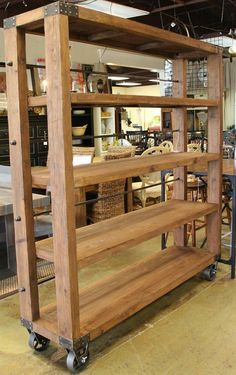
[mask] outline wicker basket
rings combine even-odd
[[[98,198],[103,198],[92,205],[88,205],[88,215],[93,223],[123,214],[125,212],[124,205],[124,201],[125,179],[119,179],[111,181],[98,184]],[[115,153],[108,153],[104,155],[104,160],[112,160],[131,157],[131,152]]]

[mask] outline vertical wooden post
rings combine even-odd
[[[37,280],[36,255],[34,236],[32,201],[31,169],[30,156],[29,126],[28,111],[28,93],[26,69],[25,32],[14,27],[4,31],[5,37],[6,75],[7,86],[8,114],[10,149],[11,168],[15,225],[15,236],[17,260],[18,286],[26,290],[20,293],[20,304],[21,318],[30,321],[35,320],[39,318],[39,306]]]
[[[72,140],[71,117],[69,45],[68,17],[64,15],[54,15],[45,17],[45,45],[47,88],[48,128],[50,155],[50,174],[52,201],[53,223],[53,240],[56,281],[57,314],[58,322],[58,335],[70,340],[74,340],[78,338],[80,333],[79,326],[79,303],[76,246],[74,192],[72,157]]]
[[[217,107],[208,108],[208,152],[218,153],[220,157],[218,161],[209,162],[208,167],[208,202],[216,203],[220,206],[218,212],[212,214],[208,217],[207,226],[207,235],[208,249],[219,256],[221,249],[221,225],[222,183],[222,147],[223,113],[222,109],[223,91],[223,63],[222,54],[218,55],[212,55],[208,57],[208,97],[211,99],[216,99],[220,102]]]
[[[172,112],[172,125],[173,135],[174,151],[185,152],[187,151],[187,112],[185,108],[174,108]],[[178,81],[173,84],[173,97],[186,97],[186,77],[187,61],[183,59],[173,60],[173,79]],[[178,178],[179,180],[174,182],[173,198],[178,199],[185,200],[187,197],[187,187],[186,189],[187,181],[187,167],[180,167],[175,169],[174,170],[174,179]],[[187,237],[186,225],[178,228],[174,231],[174,241],[177,246],[182,246],[186,245]]]

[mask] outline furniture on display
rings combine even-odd
[[[137,155],[141,155],[143,151],[147,149],[148,135],[148,131],[126,131],[126,135],[127,139],[132,145],[136,147],[136,153]]]
[[[14,228],[13,207],[13,197],[12,199],[13,194],[12,189],[8,187],[0,187],[0,216],[4,222],[4,233],[6,245],[7,257],[7,268],[14,274],[16,274],[16,258],[15,245]],[[33,204],[33,208],[36,208],[48,206],[50,204],[50,200],[48,196],[45,196],[37,194],[33,194],[32,197]]]
[[[58,2],[5,20],[4,24],[9,121],[14,198],[14,213],[21,219],[15,222],[15,227],[20,293],[20,311],[22,324],[30,331],[30,345],[37,350],[46,349],[50,339],[68,350],[67,367],[73,371],[84,367],[89,357],[89,342],[204,269],[210,279],[215,275],[215,262],[220,256],[221,157],[222,79],[222,56],[219,47],[163,30],[62,2]],[[175,152],[161,155],[115,160],[72,168],[71,111],[71,105],[109,107],[122,106],[165,107],[172,108]],[[70,93],[69,54],[69,36],[82,42],[90,43],[95,35],[97,44],[173,59],[174,97],[153,97],[91,93]],[[165,202],[76,229],[75,222],[74,188],[83,189],[88,185],[174,168],[174,200]],[[35,243],[33,234],[32,205],[31,194],[27,194],[32,187],[28,148],[28,106],[47,106],[50,155],[50,182],[52,197],[53,237]],[[101,259],[105,256],[170,231],[174,230],[174,245],[165,250],[157,252],[102,279],[83,289],[78,289],[78,270]],[[45,31],[45,53],[48,82],[47,95],[28,98],[25,64],[25,32],[43,33]],[[186,108],[195,106],[208,107],[208,134],[209,142],[208,153],[187,153],[187,137]],[[208,99],[194,99],[186,97],[186,61],[187,57],[205,56],[208,61]],[[208,164],[208,201],[204,203],[186,201],[186,167],[197,163],[205,159]],[[36,280],[36,257],[53,261],[55,268],[56,303],[45,307],[39,303],[38,288]],[[208,237],[206,250],[186,246],[186,224],[190,221],[207,214]]]
[[[187,151],[190,152],[201,152],[201,149],[200,144],[194,143],[189,143],[187,146]]]
[[[167,148],[169,152],[172,152],[173,150],[173,143],[170,141],[164,140],[166,141],[164,141],[159,144],[159,146]]]
[[[94,135],[96,136],[103,135],[103,137],[97,138],[94,139],[94,143],[96,148],[96,155],[101,155],[102,152],[107,151],[109,145],[113,145],[116,139],[114,136],[115,132],[115,108],[99,107],[97,107],[93,109],[94,126]],[[110,137],[107,135],[111,135]]]
[[[120,178],[120,179],[99,183],[95,197],[99,200],[91,204],[88,201],[88,216],[92,223],[94,223],[114,217],[125,213],[125,201],[124,197],[125,189],[125,185],[126,181],[125,178]],[[131,157],[131,151],[127,150],[122,152],[116,153],[107,152],[104,156],[104,161],[112,160],[116,160]]]
[[[146,202],[148,198],[153,199],[156,203],[156,199],[161,198],[161,171],[156,171],[158,172],[149,173],[139,176],[141,181],[133,182],[132,185],[134,199],[137,198],[141,203],[143,208],[146,206]],[[155,146],[149,148],[143,152],[141,156],[153,155],[160,154],[164,154],[170,152],[170,148],[163,146]]]
[[[39,165],[46,165],[48,149],[47,124],[47,115],[37,115],[30,111],[29,114],[29,121],[30,143],[30,157],[32,166]],[[8,124],[7,116],[0,116],[0,165],[10,165],[9,137]]]

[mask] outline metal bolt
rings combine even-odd
[[[6,65],[9,66],[13,66],[13,62],[11,61],[6,61]]]
[[[12,140],[11,142],[10,140],[10,145],[16,145],[17,144],[16,140]]]
[[[15,219],[16,222],[21,221],[21,217],[19,216],[18,215]]]
[[[23,287],[21,288],[20,289],[19,287],[18,292],[25,292],[26,289]]]

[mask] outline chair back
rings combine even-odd
[[[126,131],[127,139],[133,146],[136,146],[136,154],[142,154],[142,153],[146,148],[147,150],[148,135],[148,131]]]
[[[201,145],[197,143],[191,143],[187,145],[187,151],[190,152],[201,152]]]
[[[170,153],[171,152],[173,151],[173,143],[170,141],[166,140],[162,142],[158,145],[161,146],[166,147]]]
[[[150,185],[159,182],[161,179],[161,172],[159,171],[155,172],[139,176],[143,183]],[[167,147],[161,146],[153,146],[155,147],[151,147],[144,151],[141,156],[143,157],[144,156],[159,154],[165,154],[170,152],[170,151]]]

